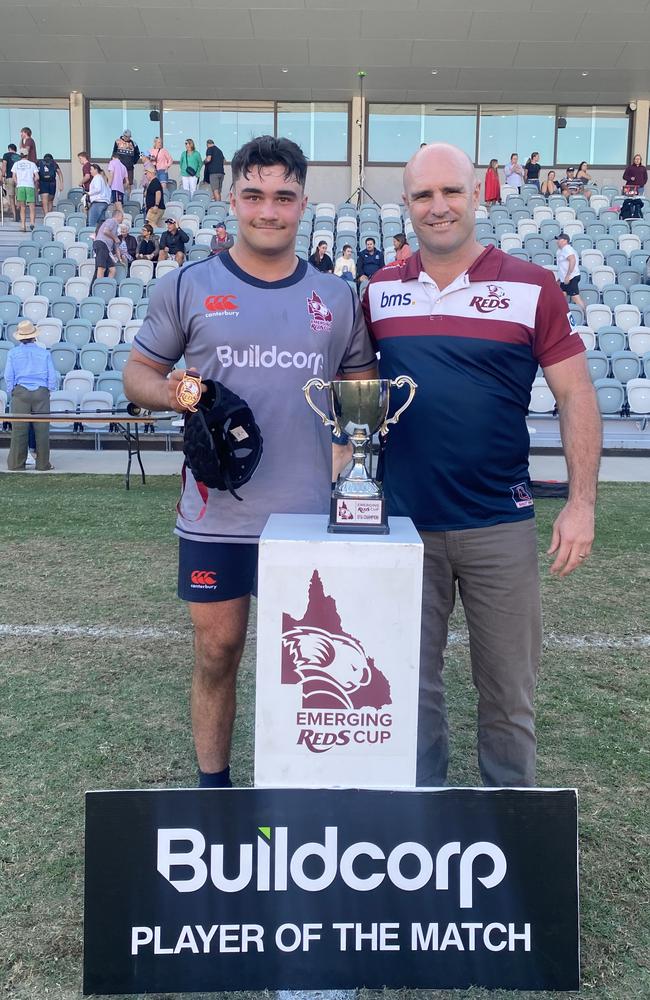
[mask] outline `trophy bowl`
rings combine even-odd
[[[396,379],[338,380],[327,382],[312,378],[303,388],[308,404],[326,425],[332,426],[337,435],[344,433],[349,437],[353,448],[352,465],[340,475],[332,495],[329,532],[362,532],[385,533],[389,531],[382,486],[371,475],[369,464],[373,436],[378,432],[383,436],[387,434],[389,425],[397,422],[412,400],[417,386],[409,376],[400,376]],[[409,395],[405,403],[389,419],[390,393],[392,387],[399,388],[405,385],[409,386]],[[330,417],[323,413],[311,398],[311,389],[328,390]]]

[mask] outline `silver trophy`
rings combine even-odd
[[[413,399],[417,386],[410,377],[403,375],[395,379],[341,380],[325,382],[317,378],[309,380],[303,389],[308,404],[326,425],[333,427],[336,434],[346,434],[350,439],[353,450],[352,464],[345,475],[340,475],[332,495],[328,532],[364,532],[385,534],[389,532],[382,486],[370,474],[369,458],[373,435],[378,432],[382,437],[387,434],[389,425],[396,424]],[[409,386],[409,397],[389,419],[390,389]],[[311,398],[311,389],[328,390],[331,418],[322,412]]]

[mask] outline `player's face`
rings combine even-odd
[[[422,248],[432,255],[452,255],[470,246],[475,240],[475,208],[479,205],[480,187],[469,164],[453,151],[439,150],[429,148],[416,155],[405,171],[405,186],[404,201],[408,207],[412,223]]]
[[[307,203],[303,188],[294,178],[287,179],[282,164],[253,169],[248,177],[240,176],[231,192],[230,199],[231,208],[239,223],[237,241],[245,244],[248,250],[266,257],[282,255],[293,249],[299,223]]]

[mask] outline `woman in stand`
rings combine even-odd
[[[89,194],[90,207],[88,214],[88,226],[96,226],[104,220],[107,208],[111,200],[111,190],[108,184],[107,179],[100,165],[96,163],[91,163],[91,180],[88,194]]]
[[[576,174],[576,179],[582,180],[585,185],[591,184],[593,180],[592,176],[588,173],[588,165],[587,161],[582,161],[579,165]]]
[[[149,152],[149,159],[156,169],[156,176],[163,186],[167,185],[169,178],[169,170],[173,162],[173,158],[167,149],[163,146],[161,138],[159,136],[154,139],[152,148]]]
[[[196,149],[193,139],[189,139],[185,141],[185,148],[180,158],[180,170],[182,185],[183,189],[187,191],[191,198],[194,194],[198,184],[199,174],[203,161],[201,156]]]
[[[638,195],[643,195],[645,186],[647,184],[648,174],[646,167],[642,163],[642,159],[640,154],[636,154],[633,159],[632,163],[627,167],[623,175],[624,182],[631,187],[636,187]]]
[[[490,160],[485,176],[485,205],[490,206],[501,203],[501,184],[498,171],[498,160],[494,158]]]
[[[348,244],[344,244],[342,255],[337,258],[334,269],[334,274],[354,284],[356,280],[356,263],[352,255],[352,246]]]
[[[540,188],[541,194],[547,198],[552,195],[559,193],[560,189],[560,186],[556,179],[556,174],[555,170],[549,170],[547,174],[546,180],[542,182]]]
[[[539,192],[540,190],[540,184],[539,177],[541,168],[539,162],[539,152],[536,151],[531,153],[531,155],[524,168],[524,180],[526,184],[530,184],[536,187]]]
[[[393,238],[393,243],[396,255],[394,259],[398,262],[402,262],[407,260],[412,255],[412,251],[408,243],[404,233],[397,233]]]
[[[523,182],[523,177],[524,171],[518,160],[518,153],[512,153],[509,162],[505,166],[504,171],[506,184],[516,188],[517,192],[520,192]]]
[[[327,244],[325,240],[321,240],[318,244],[313,254],[309,257],[309,261],[315,268],[323,273],[333,273],[333,263],[331,258],[327,252]]]

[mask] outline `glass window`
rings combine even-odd
[[[223,152],[226,160],[230,160],[235,151],[243,144],[256,136],[274,134],[274,102],[242,105],[235,102],[220,102],[200,101],[186,102],[168,101],[163,106],[163,143],[176,160],[180,158],[186,138],[192,138],[198,151],[203,153],[208,139],[212,139]]]
[[[476,106],[439,106],[428,104],[425,107],[422,137],[422,142],[446,142],[457,146],[465,151],[474,162],[476,152],[476,136],[477,114]]]
[[[479,153],[478,163],[486,166],[493,157],[502,165],[508,162],[513,151],[518,153],[520,162],[524,165],[532,152],[539,152],[541,164],[549,166],[553,165],[554,159],[555,106],[515,105],[511,106],[497,105],[480,105]]]
[[[591,165],[626,165],[628,157],[629,117],[625,107],[558,107],[558,118],[566,119],[566,127],[557,128],[557,164],[574,165],[584,160]]]
[[[33,137],[36,144],[37,155],[40,159],[47,151],[57,160],[71,160],[70,143],[70,126],[69,103],[67,99],[54,100],[4,99],[0,101],[0,135],[7,137],[3,152],[7,143],[12,142],[20,147],[20,129],[25,126],[31,128]]]
[[[368,119],[368,162],[405,163],[422,143],[440,141],[449,142],[463,148],[474,161],[476,141],[476,106],[420,104],[404,105],[370,104]]]
[[[346,163],[348,159],[348,105],[343,103],[328,104],[324,103],[289,103],[279,102],[277,106],[277,134],[290,139],[298,144],[308,158],[313,161],[336,162]]]
[[[143,153],[150,149],[154,138],[159,135],[160,124],[150,120],[151,111],[159,111],[159,102],[125,101],[109,101],[89,100],[90,139],[90,158],[96,160],[106,160],[110,159],[115,141],[126,128],[131,131],[133,140]]]

